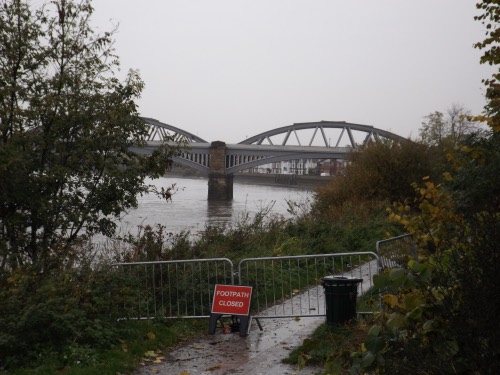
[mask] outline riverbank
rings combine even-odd
[[[332,179],[332,177],[328,176],[301,175],[289,174],[276,174],[240,172],[234,174],[234,182],[241,183],[248,183],[272,186],[295,187],[305,189],[311,189],[328,184]],[[199,172],[179,167],[175,167],[164,177],[174,177],[195,178],[199,177],[208,179],[208,176]]]
[[[241,183],[255,183],[278,186],[306,188],[315,188],[329,183],[332,179],[332,177],[318,176],[307,175],[281,174],[246,173],[236,173],[234,176],[234,181]]]

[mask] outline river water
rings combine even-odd
[[[270,214],[283,215],[286,219],[292,216],[287,210],[288,206],[287,202],[294,202],[300,205],[306,205],[312,195],[312,188],[288,187],[284,185],[265,185],[253,183],[234,182],[233,200],[229,202],[216,202],[207,200],[208,192],[208,180],[204,178],[189,178],[172,176],[146,182],[155,185],[158,189],[162,187],[166,188],[175,184],[174,194],[171,201],[166,201],[157,197],[153,194],[139,197],[139,204],[138,208],[127,213],[122,219],[119,229],[121,233],[128,233],[137,234],[138,226],[161,224],[166,227],[167,232],[179,233],[185,229],[194,234],[204,229],[206,224],[233,224],[240,221],[247,215],[252,218],[255,214],[264,210],[270,209]]]

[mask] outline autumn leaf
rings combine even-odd
[[[383,301],[392,308],[393,308],[398,305],[398,300],[397,296],[390,294],[388,294],[383,296]]]
[[[147,357],[156,357],[157,353],[154,351],[151,350],[144,353],[146,354],[143,354]]]
[[[221,364],[219,364],[221,363],[217,364],[207,369],[207,371],[213,371],[221,368]]]

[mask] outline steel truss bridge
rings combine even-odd
[[[261,165],[291,160],[308,159],[345,159],[348,154],[371,142],[375,142],[385,139],[393,141],[401,141],[405,138],[390,132],[376,128],[372,126],[349,123],[341,121],[319,121],[321,122],[298,123],[274,129],[251,137],[237,144],[225,144],[224,174],[228,175]],[[147,146],[136,150],[141,153],[151,153],[157,147],[166,142],[177,144],[181,142],[185,144],[185,150],[179,155],[172,158],[174,162],[197,170],[206,173],[213,171],[211,149],[213,144],[191,133],[151,118],[142,118],[149,126],[149,133],[147,139]]]

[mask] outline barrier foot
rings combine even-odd
[[[222,314],[216,314],[212,313],[210,314],[209,323],[209,327],[208,334],[212,335],[215,334],[217,324],[217,320],[224,315]]]
[[[244,337],[244,336],[248,335],[250,327],[251,317],[250,315],[241,315],[243,316],[239,316],[240,322],[239,332],[240,337]]]
[[[254,318],[257,323],[258,326],[260,331],[263,331],[263,328],[261,324],[259,319],[258,318]]]

